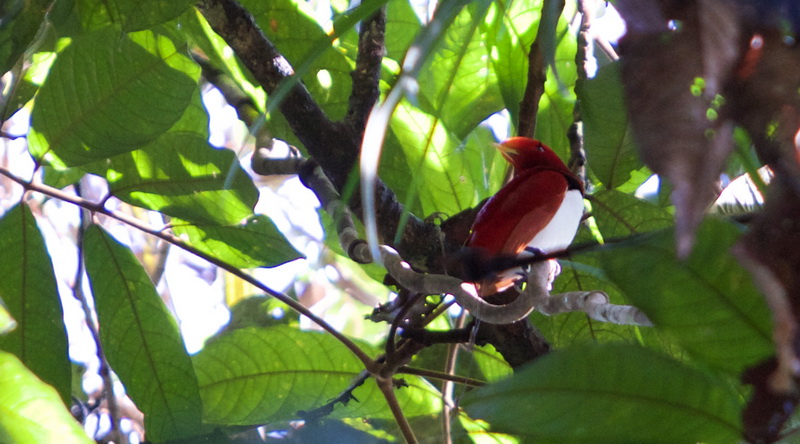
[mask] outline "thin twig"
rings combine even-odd
[[[397,373],[414,375],[437,380],[448,381],[472,387],[482,387],[486,382],[475,379],[453,374],[444,373],[426,369],[422,369],[404,366],[403,366],[398,369]]]
[[[378,387],[381,391],[385,398],[406,442],[410,444],[418,442],[411,427],[400,406],[395,395],[392,378],[380,378],[376,377],[375,380]]]
[[[5,168],[0,167],[0,174],[7,177],[21,185],[27,190],[37,192],[81,207],[117,220],[136,229],[170,243],[215,265],[244,280],[277,299],[311,320],[343,343],[365,366],[371,372],[376,371],[374,361],[355,343],[297,301],[285,294],[269,287],[246,273],[211,255],[199,250],[175,236],[165,231],[153,229],[140,221],[125,214],[107,209],[85,199],[71,195],[60,190],[46,185],[29,182],[16,176]]]

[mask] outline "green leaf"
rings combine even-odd
[[[131,251],[116,241],[100,227],[94,225],[87,229],[84,240],[84,249],[86,270],[89,277],[98,317],[102,347],[111,366],[125,385],[127,393],[145,415],[145,424],[149,440],[156,441],[185,438],[203,433],[201,418],[202,407],[196,377],[176,324],[161,300],[148,276]]]
[[[13,353],[44,382],[53,386],[66,403],[70,398],[71,376],[66,332],[63,320],[63,313],[51,260],[42,235],[29,208],[22,203],[7,212],[0,221],[0,279],[0,297],[5,304],[11,317],[17,322],[16,330],[0,337],[0,349]]]
[[[191,224],[173,220],[172,225],[174,233],[183,239],[187,239],[190,245],[237,268],[273,267],[300,258],[305,258],[302,254],[296,251],[268,217],[261,215],[246,220],[243,224],[224,226],[204,224]]]
[[[187,67],[186,56],[163,37],[152,37],[150,41],[155,41],[161,56],[156,56],[126,36],[112,30],[105,30],[89,34],[77,39],[59,55],[35,101],[32,117],[33,130],[29,138],[31,154],[36,158],[43,158],[50,150],[68,166],[82,165],[118,154],[132,151],[149,143],[169,129],[183,114],[196,87],[196,79],[170,65]]]
[[[230,225],[239,223],[253,214],[253,208],[258,198],[258,193],[249,176],[242,170],[234,153],[230,150],[213,148],[202,138],[187,133],[169,132],[143,149],[112,158],[106,174],[111,193],[125,202],[164,213],[171,216],[197,223]],[[226,188],[226,177],[232,166],[234,170],[233,182]]]
[[[672,230],[638,238],[608,249],[602,253],[602,265],[610,279],[623,291],[628,299],[647,314],[656,327],[668,334],[697,359],[715,367],[737,374],[743,369],[773,354],[771,318],[764,299],[754,287],[751,277],[738,263],[729,251],[741,234],[739,227],[719,220],[708,220],[700,227],[693,253],[685,260],[676,259],[674,234]]]
[[[46,11],[50,4],[51,0],[7,0],[0,7],[0,16],[2,20],[0,24],[0,75],[9,71],[29,48],[37,33],[43,25]]]
[[[530,47],[536,36],[541,15],[541,0],[532,1],[495,2],[494,20],[487,35],[487,41],[490,57],[497,77],[498,85],[506,107],[509,111],[513,122],[518,122],[519,116],[519,105],[522,100],[527,80],[528,62]]]
[[[563,159],[569,158],[569,142],[567,136],[570,127],[574,120],[573,116],[576,98],[574,91],[574,86],[577,79],[577,71],[575,65],[575,56],[577,49],[577,41],[569,30],[569,24],[563,18],[558,24],[557,32],[558,42],[556,49],[555,67],[558,73],[558,78],[552,70],[548,70],[544,88],[544,92],[540,100],[534,137],[554,149]],[[520,79],[523,88],[526,83],[524,79]]]
[[[575,348],[549,354],[505,380],[472,391],[463,398],[461,404],[470,416],[486,420],[498,431],[516,434],[534,442],[698,442],[721,443],[734,442],[742,435],[738,394],[727,384],[651,350],[627,344],[618,343]]]
[[[200,384],[204,408],[204,419],[208,422],[235,425],[252,425],[299,418],[297,411],[317,408],[340,394],[363,369],[362,363],[343,345],[332,336],[314,332],[306,332],[283,326],[265,328],[251,327],[235,330],[210,342],[193,360]],[[329,417],[333,419],[347,417],[391,418],[391,413],[373,380],[367,380],[364,385],[355,390],[354,395],[358,401],[351,401],[345,406],[337,405]],[[420,378],[406,377],[409,387],[397,389],[398,400],[406,416],[413,416],[432,413],[441,408],[437,392]]]
[[[494,141],[488,129],[479,130],[480,134],[463,145],[434,117],[404,101],[396,109],[391,122],[391,128],[400,147],[388,146],[387,151],[402,149],[408,168],[414,172],[411,180],[398,178],[390,182],[400,196],[404,196],[406,202],[412,201],[407,197],[409,192],[417,193],[423,216],[438,212],[452,215],[471,207],[489,194],[490,187],[494,187],[497,183],[487,183],[487,173],[493,169],[495,161],[500,157],[491,145]]]
[[[89,444],[95,442],[86,435],[79,423],[74,419],[54,388],[44,383],[28,370],[18,358],[11,354],[0,351],[0,442],[7,444],[17,444],[40,443]]]
[[[670,212],[649,202],[639,199],[634,196],[614,190],[601,190],[591,196],[592,214],[595,218],[598,227],[604,239],[608,240],[665,228],[673,225],[673,217]]]
[[[485,41],[487,37],[481,26],[491,3],[486,1],[473,2],[458,14],[437,43],[418,76],[422,108],[432,115],[435,121],[439,121],[460,140],[464,138],[482,121],[492,114],[502,109],[503,104],[491,60],[488,56]],[[423,136],[429,140],[433,139],[433,129]]]
[[[170,20],[178,16],[190,7],[194,2],[190,0],[172,0],[168,1],[156,0],[76,0],[76,8],[84,28],[88,30],[94,30],[112,23],[117,24],[123,31],[128,32],[142,30]]]
[[[628,123],[628,111],[624,101],[619,72],[619,63],[613,63],[600,68],[594,78],[579,82],[576,86],[584,127],[585,146],[587,157],[592,160],[587,164],[606,189],[613,189],[628,181],[633,170],[641,168],[642,164],[638,156],[634,139]]]
[[[408,48],[414,40],[421,27],[419,20],[408,0],[389,0],[386,5],[386,25],[385,40],[386,56],[398,62],[402,61]]]

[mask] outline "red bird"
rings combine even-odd
[[[551,149],[540,142],[526,137],[512,137],[497,146],[504,158],[510,162],[514,169],[514,177],[486,202],[473,223],[466,245],[478,249],[488,258],[500,255],[511,255],[532,254],[525,249],[529,247],[548,253],[566,248],[573,240],[583,213],[583,198],[584,190],[582,182],[560,159]],[[505,289],[515,280],[507,274],[485,280],[476,285],[483,296]]]

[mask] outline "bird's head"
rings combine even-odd
[[[512,137],[497,145],[497,147],[505,159],[511,163],[516,171],[530,168],[541,167],[569,171],[563,162],[550,148],[538,141],[527,137]]]

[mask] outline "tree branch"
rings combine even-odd
[[[345,119],[351,126],[356,134],[363,134],[367,119],[372,108],[379,98],[379,84],[382,59],[385,51],[384,44],[386,19],[384,7],[380,9],[362,23],[359,38],[359,46],[355,69],[351,74],[353,81],[348,111]]]
[[[528,56],[528,74],[526,88],[520,105],[519,116],[519,121],[517,126],[518,136],[534,138],[537,117],[539,106],[539,102],[544,91],[544,84],[546,80],[546,68],[542,44],[545,39],[545,32],[551,31],[548,26],[543,26],[545,19],[545,11],[549,11],[551,7],[555,7],[560,12],[556,16],[556,21],[564,6],[564,0],[544,0],[542,7],[542,15],[536,37],[530,48]],[[556,5],[548,4],[553,1],[557,1]]]

